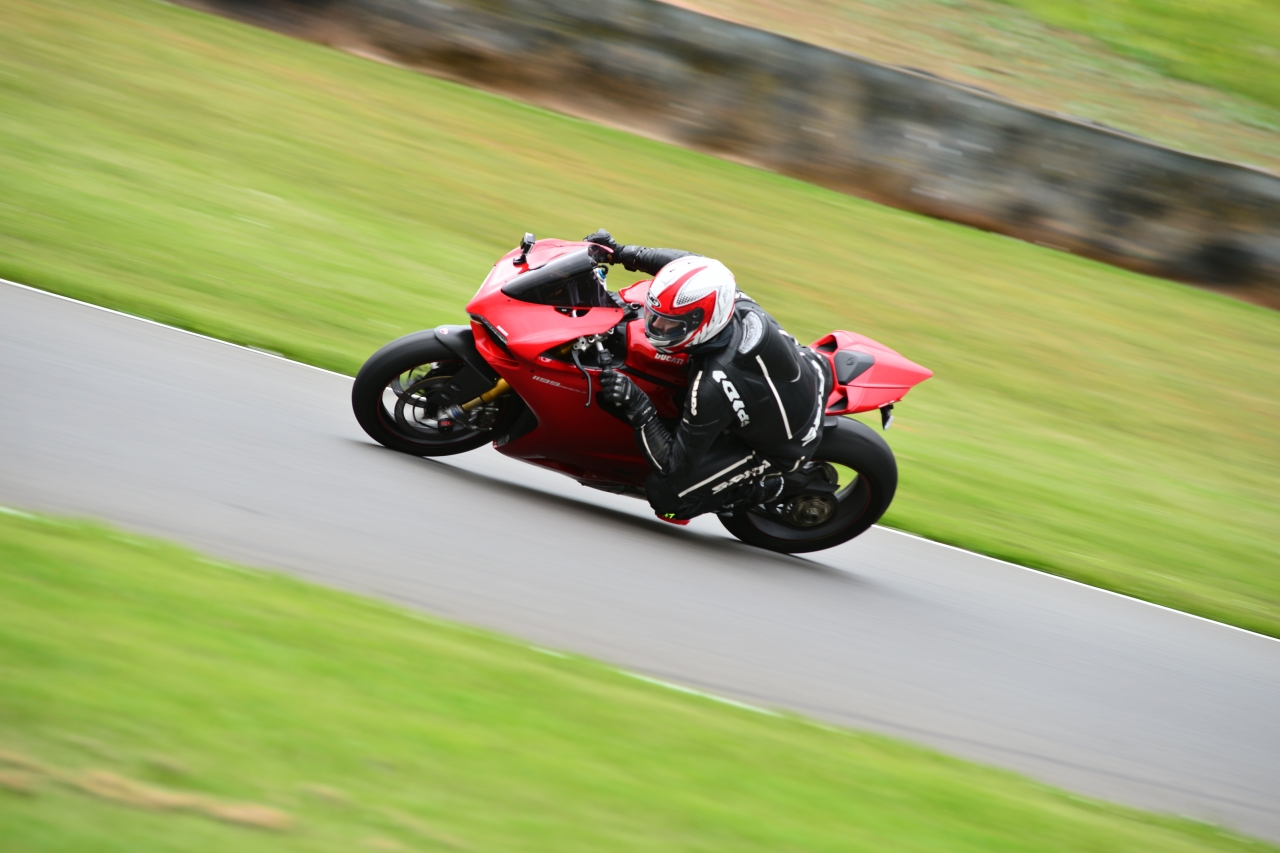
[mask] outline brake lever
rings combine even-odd
[[[581,361],[578,347],[574,346],[571,350],[571,356],[573,361],[584,377],[586,383],[587,395],[587,400],[583,408],[590,408],[593,397],[593,388],[591,376]]]
[[[583,408],[590,408],[593,398],[593,387],[591,375],[586,367],[582,364],[580,352],[594,342],[597,348],[598,367],[601,372],[611,369],[613,360],[611,352],[605,347],[601,339],[597,336],[594,341],[586,338],[580,338],[578,342],[573,345],[570,351],[571,357],[575,365],[583,375],[587,388],[587,400]]]

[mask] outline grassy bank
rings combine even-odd
[[[997,93],[1018,103],[1078,116],[1195,153],[1250,163],[1280,172],[1280,14],[1269,0],[1209,4],[1204,2],[1155,3],[1136,0],[760,0],[676,0],[681,5],[887,63],[919,69]]]
[[[0,521],[0,836],[5,850],[150,851],[648,850],[1037,851],[1231,851],[1263,848],[1205,825],[1163,818],[1074,797],[1028,781],[876,737],[828,730],[795,718],[766,716],[646,684],[588,661],[548,656],[508,641],[267,573],[214,563],[176,547],[86,525],[15,516],[10,509]]]
[[[1275,108],[1280,108],[1280,11],[1272,0],[1229,0],[1220,3],[1209,0],[1186,0],[1174,4],[1145,0],[1009,0],[1050,23],[1096,37],[1114,49],[1174,77],[1209,85],[1224,91],[1240,94]]]
[[[607,225],[625,240],[698,249],[728,262],[744,287],[803,339],[839,326],[869,334],[935,370],[938,376],[913,392],[888,436],[900,458],[903,482],[887,521],[894,526],[1280,636],[1280,368],[1280,314],[947,223],[918,217],[208,16],[146,0],[0,1],[0,175],[0,275],[350,373],[379,344],[404,331],[465,318],[461,307],[495,259],[528,230],[570,238]]]

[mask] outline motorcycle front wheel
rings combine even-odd
[[[464,363],[434,336],[418,333],[392,341],[372,355],[358,372],[352,388],[353,412],[364,431],[377,442],[391,449],[417,456],[445,456],[476,449],[491,441],[509,422],[522,402],[513,394],[507,394],[473,410],[468,421],[442,423],[435,419],[441,406],[436,397],[456,371],[462,369]]]
[[[774,505],[757,507],[719,516],[721,522],[730,533],[747,544],[782,553],[802,553],[826,549],[850,540],[864,532],[880,519],[892,501],[898,481],[896,461],[887,442],[869,426],[853,419],[841,417],[835,426],[826,431],[812,460],[828,463],[838,476],[838,488],[834,494],[799,495]]]

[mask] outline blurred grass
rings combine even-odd
[[[1145,0],[772,0],[672,0],[684,6],[882,62],[919,69],[992,92],[1025,105],[1086,118],[1190,152],[1258,165],[1280,173],[1280,6],[1273,0],[1154,2]]]
[[[1169,75],[1249,97],[1270,107],[1280,108],[1280,5],[1271,0],[1054,0],[1005,0],[1055,25],[1091,35],[1119,51]]]
[[[1280,634],[1280,314],[1012,240],[909,214],[151,0],[0,0],[0,275],[352,374],[375,347],[402,332],[465,318],[462,308],[494,260],[525,232],[574,238],[605,225],[626,241],[696,249],[728,262],[743,286],[804,340],[838,326],[871,335],[937,372],[899,407],[889,438],[899,456],[903,480],[887,524],[1269,634]]]
[[[586,660],[548,656],[503,639],[276,575],[215,563],[176,547],[90,525],[18,516],[7,509],[0,521],[0,848],[15,851],[385,851],[418,850],[589,851],[676,850],[789,851],[1161,851],[1167,853],[1276,849],[1205,825],[1099,803],[881,737],[830,729],[787,716],[771,717],[652,686]],[[228,820],[172,805],[178,796],[241,806]]]

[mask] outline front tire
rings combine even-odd
[[[869,426],[853,419],[840,417],[835,426],[826,430],[812,460],[829,463],[843,470],[834,513],[820,523],[805,525],[803,517],[795,512],[771,512],[764,508],[753,508],[719,516],[724,527],[737,538],[750,545],[782,553],[803,553],[826,549],[850,540],[864,532],[883,516],[893,499],[898,481],[896,461],[887,442]],[[802,501],[806,496],[799,496],[792,501]]]
[[[417,456],[446,456],[473,450],[490,442],[509,421],[522,402],[511,392],[475,410],[474,423],[458,424],[447,430],[440,428],[432,419],[438,407],[432,397],[455,373],[465,367],[464,363],[430,331],[412,334],[391,342],[372,355],[360,369],[352,388],[353,412],[364,431],[378,443],[395,450]]]

